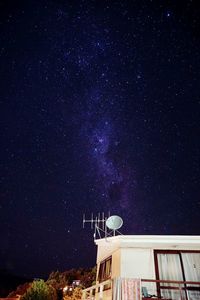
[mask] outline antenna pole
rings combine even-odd
[[[93,229],[93,213],[91,213],[91,229]]]
[[[83,214],[83,227],[84,229],[85,219],[85,214]]]
[[[103,212],[98,212],[95,218],[93,213],[91,213],[91,217],[90,219],[86,219],[85,214],[83,214],[83,228],[85,228],[85,223],[90,223],[91,230],[92,229],[94,228],[94,239],[96,239],[96,234],[98,233],[99,238],[101,238],[101,231],[105,233],[105,236],[107,236],[107,232],[106,223],[107,217],[105,217],[105,213]],[[107,214],[110,215],[110,212]],[[106,229],[106,233],[105,231]]]

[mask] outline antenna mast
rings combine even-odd
[[[85,223],[90,223],[91,225],[91,229],[95,228],[94,229],[94,239],[96,239],[96,235],[98,234],[98,237],[101,238],[102,238],[101,234],[103,233],[105,236],[105,237],[107,236],[106,223],[107,220],[110,216],[110,212],[108,212],[108,217],[107,215],[106,217],[104,212],[100,213],[98,213],[95,217],[93,213],[91,213],[91,217],[90,219],[86,219],[85,214],[83,214],[83,228],[85,228]]]

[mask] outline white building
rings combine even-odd
[[[107,238],[95,240],[97,247],[97,285],[83,291],[83,299],[106,299],[111,300],[130,299],[135,300],[142,299],[149,299],[154,295],[154,299],[191,300],[200,300],[200,236],[148,236],[120,235]],[[115,279],[126,280],[140,280],[141,295],[129,297],[124,297],[121,289],[116,293],[116,284],[120,283]]]

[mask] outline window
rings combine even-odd
[[[112,262],[112,258],[110,255],[110,257],[101,262],[100,265],[98,275],[98,281],[101,282],[102,282],[110,278],[111,276],[111,268]]]
[[[178,251],[168,250],[154,250],[155,258],[156,279],[161,280],[186,281],[200,282],[200,251],[190,251],[182,250]],[[177,284],[171,283],[158,283],[157,287],[159,296],[167,298],[178,299],[180,298],[180,293],[177,288]],[[194,284],[183,284],[180,286],[184,289],[183,292],[183,299],[190,300],[188,299],[196,300],[200,299],[200,285]]]

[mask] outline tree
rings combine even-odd
[[[31,286],[21,298],[21,300],[57,300],[57,295],[55,289],[51,286],[44,282],[44,280],[36,280],[38,281],[34,281]]]
[[[66,295],[64,296],[64,300],[81,300],[82,296],[82,289],[78,287],[76,287],[73,291],[71,295]]]
[[[73,300],[78,300],[82,298],[82,289],[78,287],[74,289],[72,297]]]
[[[83,288],[85,288],[89,287],[93,285],[95,285],[96,281],[96,266],[93,268],[88,270],[82,275],[81,280],[81,284]]]
[[[15,291],[13,291],[10,293],[9,294],[7,297],[12,298],[16,297],[16,295],[24,295],[28,289],[29,288],[31,287],[32,283],[28,282],[30,283],[25,283],[21,285],[19,285]]]

